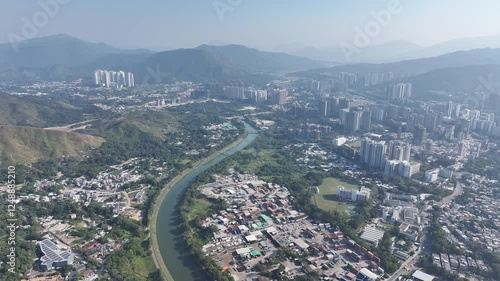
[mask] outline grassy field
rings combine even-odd
[[[253,147],[250,147],[240,152],[253,161],[250,161],[240,166],[243,170],[248,171],[254,173],[262,166],[266,164],[273,165],[277,165],[276,160],[275,150],[271,149],[266,149],[258,151],[258,152],[253,149]]]
[[[148,278],[149,274],[157,270],[156,266],[152,257],[150,256],[146,256],[148,257],[139,257],[135,258],[132,262],[133,272],[137,275],[143,278]]]
[[[189,159],[183,159],[178,162],[183,165],[190,163],[192,161]]]
[[[317,207],[326,211],[333,211],[344,212],[348,209],[349,205],[346,203],[338,200],[336,194],[338,186],[343,186],[347,189],[358,189],[358,186],[350,184],[334,178],[325,178],[322,183],[319,187],[319,193],[314,196],[314,200]]]
[[[190,208],[190,211],[188,215],[189,219],[191,220],[197,216],[200,215],[205,215],[209,209],[211,205],[211,203],[202,199],[198,199],[194,205]]]

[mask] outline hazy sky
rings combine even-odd
[[[10,35],[14,34],[23,37],[23,28],[26,24],[25,20],[35,24],[35,37],[64,33],[93,42],[103,42],[119,47],[144,47],[148,48],[191,47],[206,43],[218,42],[243,44],[254,47],[269,48],[282,44],[293,44],[298,43],[318,47],[336,47],[341,42],[351,43],[356,34],[355,27],[363,29],[374,20],[373,12],[388,10],[389,2],[399,3],[401,8],[397,14],[391,14],[390,23],[374,35],[370,44],[377,44],[394,40],[409,40],[421,45],[429,45],[457,38],[486,36],[500,34],[500,1],[496,0],[296,0],[145,0],[141,1],[121,0],[1,0],[0,19],[0,42],[7,42]],[[59,5],[59,10],[45,20],[43,16],[45,12],[40,3],[53,3],[57,1],[68,3]],[[219,13],[215,7],[219,6]]]

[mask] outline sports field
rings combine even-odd
[[[319,187],[319,193],[314,196],[314,200],[316,205],[321,209],[327,211],[337,211],[343,213],[348,209],[349,205],[347,202],[338,200],[336,195],[338,186],[343,186],[347,189],[359,189],[359,187],[355,185],[344,182],[338,179],[332,178],[325,178],[322,183]]]

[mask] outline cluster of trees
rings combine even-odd
[[[183,239],[187,248],[195,263],[199,265],[203,270],[208,280],[232,281],[234,280],[230,274],[222,269],[214,259],[204,253],[202,249],[203,245],[208,242],[217,228],[215,227],[206,228],[200,225],[199,221],[217,211],[227,207],[223,201],[217,200],[211,200],[215,202],[206,213],[194,215],[192,213],[192,207],[199,198],[203,197],[197,189],[203,180],[209,179],[214,170],[210,172],[205,172],[189,187],[184,196],[180,209],[180,227]],[[211,199],[203,198],[207,200]]]
[[[384,181],[396,186],[398,192],[409,194],[414,194],[427,193],[431,194],[435,196],[434,198],[438,201],[447,196],[453,192],[446,189],[441,188],[437,188],[432,185],[428,185],[420,184],[410,179],[399,177],[393,177],[391,178],[383,177]]]
[[[32,209],[27,207],[19,208],[15,211],[17,221],[15,223],[17,227],[15,231],[15,240],[8,240],[11,235],[8,225],[11,223],[6,219],[11,219],[7,210],[7,206],[10,204],[5,195],[0,195],[0,206],[5,209],[0,212],[0,237],[5,240],[0,243],[0,262],[2,265],[0,268],[0,280],[11,281],[15,281],[20,280],[21,275],[31,269],[33,261],[36,257],[36,247],[32,240],[39,240],[41,237],[41,227],[33,213]],[[16,263],[14,268],[15,274],[8,271],[10,267],[7,263],[9,262],[8,254],[9,256],[11,247],[15,247]],[[9,244],[9,241],[15,241],[15,244]],[[27,227],[18,227],[20,226],[29,226]]]
[[[500,152],[496,151],[491,151],[490,153],[486,153],[480,157],[466,162],[464,169],[468,172],[481,175],[493,179],[500,180],[500,175],[498,172],[500,168]]]
[[[233,101],[230,103],[222,103],[209,101],[204,103],[191,103],[184,105],[170,108],[166,109],[170,112],[182,112],[201,113],[210,116],[231,117],[235,116],[239,116],[242,114],[241,107],[249,105],[244,103],[240,103],[237,101]]]
[[[72,177],[76,177],[82,175],[89,177],[95,177],[105,167],[117,164],[132,158],[139,157],[160,159],[172,163],[174,159],[180,158],[185,156],[185,152],[197,147],[190,146],[193,144],[174,146],[171,142],[163,140],[151,134],[145,132],[135,125],[129,124],[124,124],[116,129],[120,130],[120,134],[113,135],[108,137],[106,142],[90,157],[81,162],[79,162],[74,166],[67,165],[62,172],[66,175]]]
[[[40,256],[35,245],[32,241],[42,241],[43,230],[38,221],[39,217],[50,216],[59,220],[68,220],[71,214],[75,214],[77,219],[73,222],[81,222],[83,217],[89,218],[97,223],[101,229],[112,225],[112,230],[106,237],[100,238],[100,242],[105,243],[108,238],[115,240],[118,236],[121,242],[129,240],[123,249],[111,254],[105,264],[110,266],[109,270],[113,280],[146,280],[125,272],[121,266],[125,268],[139,259],[149,257],[149,247],[144,226],[137,222],[121,216],[115,217],[110,209],[104,208],[97,203],[93,202],[87,207],[67,200],[59,200],[55,202],[47,203],[30,200],[22,202],[22,208],[16,210],[17,225],[30,226],[26,228],[22,227],[16,228],[16,247],[17,261],[15,270],[17,274],[12,274],[7,271],[7,267],[3,266],[0,270],[0,280],[19,280],[19,275],[29,271],[33,265],[33,261]],[[71,234],[80,238],[75,241],[76,244],[91,240],[96,234],[96,228],[76,228]],[[0,212],[0,237],[8,237],[7,218],[8,212]],[[6,259],[9,249],[7,243],[0,243],[0,262],[7,263]],[[82,248],[75,246],[75,250],[86,257],[88,253]],[[6,197],[0,196],[0,206],[7,206]],[[160,280],[153,273],[147,280]],[[62,274],[68,273],[72,268],[61,269]],[[89,268],[98,268],[98,264],[89,263]],[[21,192],[31,192],[22,188]]]
[[[51,216],[55,219],[60,220],[68,220],[71,214],[77,215],[76,222],[81,222],[83,216],[100,221],[113,221],[113,214],[111,210],[100,207],[95,202],[86,207],[66,200],[59,200],[55,202],[48,203],[42,202],[31,201],[23,201],[22,208],[17,208],[16,215],[18,219],[17,225],[22,225],[28,227],[17,228],[16,235],[20,246],[28,252],[30,262],[23,262],[22,265],[31,268],[32,262],[35,256],[35,244],[30,241],[38,241],[42,239],[43,230],[38,222],[40,217]],[[77,228],[71,233],[82,238],[78,241],[91,238],[96,234],[95,230],[84,228]],[[2,224],[5,220],[0,223],[1,229],[7,231]],[[29,192],[29,190],[22,189],[23,192]],[[1,213],[6,216],[7,212]],[[25,270],[18,272],[25,272]]]
[[[379,257],[382,261],[382,266],[386,271],[391,272],[395,272],[399,267],[399,261],[396,257],[392,255],[392,237],[390,233],[389,232],[385,232],[383,237],[379,244],[378,248],[377,249],[377,253]]]
[[[146,281],[144,280],[158,281],[162,280],[159,270],[154,271],[147,277],[138,275],[137,271],[138,264],[135,262],[139,259],[144,259],[149,257],[149,254],[143,245],[145,241],[139,238],[134,238],[129,242],[123,248],[110,254],[105,263],[105,267],[111,280],[128,281]]]
[[[149,128],[135,119],[150,116],[148,112],[143,115],[126,117],[120,121],[102,120],[95,122],[93,128],[84,132],[103,137],[106,141],[100,148],[90,153],[89,157],[83,159],[67,158],[60,160],[44,160],[30,166],[18,165],[19,177],[18,183],[33,182],[38,179],[44,179],[56,176],[59,171],[68,177],[74,177],[85,176],[89,178],[96,177],[98,173],[104,170],[111,165],[115,165],[132,158],[155,158],[167,163],[171,170],[171,174],[176,174],[189,166],[177,160],[186,158],[193,162],[206,156],[223,146],[227,145],[244,132],[244,127],[242,123],[235,120],[231,121],[232,125],[236,127],[238,134],[226,134],[222,143],[218,147],[206,148],[210,142],[209,137],[212,133],[202,128],[204,126],[227,121],[216,115],[170,113],[165,116],[152,114],[154,116],[142,122],[154,126],[161,126],[155,123],[170,122],[162,125],[166,128],[172,127],[179,129],[164,130],[165,134],[163,138],[153,131],[160,129],[156,127]],[[201,154],[187,156],[186,151],[198,150]]]
[[[461,252],[456,245],[452,244],[447,238],[447,234],[443,229],[443,227],[439,221],[439,216],[442,211],[437,208],[434,209],[432,218],[430,223],[429,230],[431,234],[431,238],[430,241],[432,250],[436,253],[460,254]]]

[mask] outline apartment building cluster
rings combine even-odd
[[[410,98],[412,94],[412,84],[410,83],[400,83],[391,85],[387,88],[386,95],[386,99],[389,100],[394,100],[399,99]]]
[[[331,98],[320,100],[319,108],[319,112],[320,116],[325,117],[330,117],[339,116],[341,110],[345,109],[349,109],[351,106],[351,102],[349,99],[345,98],[335,97],[331,97]]]
[[[341,123],[347,131],[351,132],[355,132],[361,130],[370,130],[372,125],[372,112],[368,110],[361,108],[352,108],[348,109],[342,109],[340,112],[340,117]]]
[[[267,103],[269,104],[282,105],[286,103],[288,99],[288,92],[286,89],[273,87],[266,89],[251,89],[245,86],[242,81],[229,81],[227,82],[214,82],[205,84],[205,91],[207,96],[220,97],[231,100],[250,100],[257,104]]]
[[[126,72],[122,70],[117,71],[113,71],[105,70],[97,69],[99,70],[94,71],[94,85],[109,88],[120,88],[127,87],[132,88],[130,87],[135,87],[135,83],[134,74],[130,72]]]
[[[288,136],[292,138],[294,138],[320,140],[322,136],[330,134],[332,130],[330,126],[315,124],[302,124],[297,128],[289,128],[288,131]]]
[[[415,162],[410,162],[411,150],[411,144],[406,143],[396,140],[387,142],[385,141],[376,141],[366,138],[361,141],[360,156],[362,162],[371,168],[376,169],[383,170],[385,175],[390,177],[393,176],[400,176],[409,178],[411,177],[420,171],[420,164]]]
[[[246,95],[245,97],[253,101],[254,103],[259,104],[266,103],[278,105],[282,105],[286,103],[288,99],[288,92],[286,89],[274,88],[276,89],[264,90],[248,90]]]
[[[394,79],[394,72],[366,73],[361,73],[363,74],[345,72],[341,72],[338,76],[339,81],[343,84],[349,87],[357,86],[364,87],[390,81]]]

